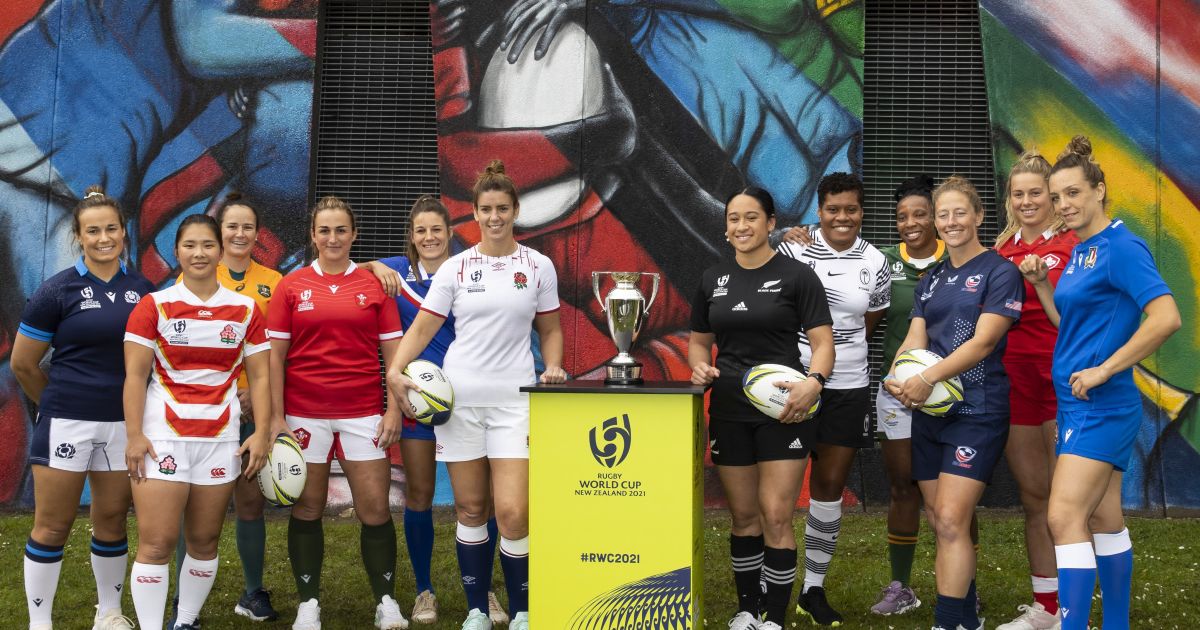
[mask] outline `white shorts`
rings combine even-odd
[[[300,444],[306,462],[314,464],[327,464],[334,458],[350,461],[365,461],[386,458],[387,452],[377,446],[376,437],[379,425],[382,420],[381,415],[343,419],[315,419],[286,415],[285,420]]]
[[[96,471],[100,472],[125,471],[126,426],[124,422],[100,422],[39,416],[32,436],[30,462],[56,469],[78,472]]]
[[[880,385],[876,399],[876,407],[878,423],[878,430],[883,433],[888,440],[911,439],[912,412]]]
[[[151,439],[152,446],[159,459],[157,463],[146,455],[146,478],[200,485],[221,485],[235,481],[241,472],[241,460],[237,454],[240,445],[234,441],[211,442],[181,439],[171,440],[161,440]]]
[[[436,444],[435,455],[437,461],[448,462],[469,461],[485,457],[498,458],[529,459],[529,405],[508,407],[454,407],[448,423],[435,427]]]

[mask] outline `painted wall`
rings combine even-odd
[[[1131,469],[1126,473],[1122,496],[1126,507],[1145,509],[1200,508],[1200,486],[1194,479],[1200,471],[1200,418],[1196,400],[1200,385],[1200,367],[1195,360],[1200,346],[1200,329],[1196,326],[1200,287],[1200,134],[1200,50],[1196,47],[1200,8],[1198,0],[1142,2],[1135,0],[1037,0],[1022,2],[983,0],[981,13],[986,68],[998,174],[1002,182],[1017,155],[1026,147],[1037,147],[1052,161],[1074,133],[1088,135],[1105,173],[1114,216],[1120,218],[1148,243],[1183,315],[1184,326],[1164,347],[1137,367],[1137,380],[1143,396],[1144,419]]]

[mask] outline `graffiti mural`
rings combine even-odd
[[[0,504],[17,498],[25,487],[29,414],[6,363],[24,300],[45,278],[70,265],[77,254],[71,235],[70,212],[88,185],[101,184],[129,213],[130,256],[146,276],[159,285],[173,276],[172,241],[176,224],[187,214],[205,211],[228,190],[237,188],[263,203],[257,258],[268,265],[288,267],[305,240],[302,220],[308,185],[312,82],[316,44],[316,0],[15,0],[0,10],[0,274],[5,280],[0,309],[0,429]]]
[[[983,0],[981,13],[986,72],[999,178],[1005,177],[1015,157],[1026,147],[1036,146],[1052,159],[1074,133],[1088,134],[1107,175],[1112,212],[1143,237],[1153,250],[1159,269],[1176,297],[1185,325],[1161,350],[1137,367],[1135,375],[1143,397],[1145,414],[1134,462],[1125,477],[1123,500],[1127,508],[1200,508],[1200,488],[1193,479],[1200,470],[1200,417],[1196,400],[1200,387],[1200,371],[1194,359],[1200,349],[1200,329],[1194,324],[1200,302],[1200,179],[1200,136],[1178,131],[1200,129],[1200,54],[1195,45],[1195,25],[1200,18],[1200,1],[1168,0],[1153,4],[1131,0],[1006,2]]]

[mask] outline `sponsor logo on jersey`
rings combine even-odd
[[[933,296],[934,290],[940,280],[940,276],[934,278],[929,287],[928,290],[920,294],[919,299],[922,301],[927,301]]]
[[[127,303],[134,304],[138,303],[140,300],[140,295],[134,291],[130,290],[125,292],[124,298]]]
[[[230,345],[236,344],[238,340],[236,331],[231,324],[227,324],[219,334],[220,341],[225,344]]]
[[[327,285],[330,290],[331,294],[336,294],[337,291],[340,287],[340,285]]]
[[[106,292],[105,295],[110,299],[110,303],[115,303],[116,293],[114,292]]]
[[[1009,299],[1010,300],[1006,300],[1004,307],[1007,309],[1012,310],[1019,312],[1023,311],[1023,302],[1021,301]]]
[[[168,329],[174,333],[167,335],[166,340],[170,345],[188,345],[189,341],[189,336],[186,331],[187,329],[187,322],[183,320],[179,320],[168,324]]]
[[[212,311],[202,309],[197,312],[198,318],[211,319],[213,315]]]
[[[886,426],[891,427],[897,427],[899,422],[897,412],[893,409],[889,409],[887,413],[887,417],[883,421]]]
[[[946,286],[948,286],[952,285],[956,283],[959,277],[957,274],[953,276],[948,276],[947,279]]]
[[[759,293],[777,293],[781,291],[781,279],[766,281],[757,291]]]
[[[303,428],[297,428],[293,432],[303,451],[307,449],[311,438],[311,433]]]
[[[965,286],[962,290],[966,292],[977,292],[979,286],[982,280],[982,274],[977,274],[968,277],[965,282]]]
[[[270,286],[263,284],[257,284],[257,291],[262,297],[267,298],[271,298],[272,292]]]
[[[717,447],[717,440],[710,440],[709,446],[711,454],[715,455],[719,455],[719,451]]]
[[[1083,263],[1084,268],[1094,268],[1098,255],[1098,246],[1090,246],[1087,255]]]
[[[236,292],[241,293],[246,287],[246,283],[242,282],[235,286],[233,290]]]
[[[1053,269],[1061,265],[1062,261],[1057,255],[1053,254],[1048,254],[1042,258],[1048,269]]]
[[[737,312],[745,312],[749,310],[746,306],[744,302],[740,302],[730,310]]]
[[[1069,440],[1073,432],[1073,429],[1069,428],[1064,433],[1063,443],[1066,444]]]
[[[492,270],[496,271],[500,271],[504,270],[506,265],[503,261],[499,261],[492,264]]]
[[[177,465],[172,455],[166,455],[159,460],[159,471],[161,474],[172,475],[176,473]]]
[[[964,468],[970,468],[973,466],[969,463],[973,460],[977,454],[976,449],[968,446],[958,446],[955,451],[955,460],[954,465]]]
[[[65,442],[58,445],[55,450],[55,457],[62,459],[72,459],[76,453],[76,449],[73,444]]]
[[[306,289],[300,292],[300,297],[301,301],[297,306],[297,312],[313,310],[315,305],[311,302],[312,292],[310,289]]]
[[[527,288],[528,284],[528,278],[524,273],[520,272],[514,272],[513,278],[514,288],[519,289],[523,289]]]
[[[867,268],[861,268],[859,274],[860,284],[864,286],[869,286],[870,282],[871,274]]]
[[[798,450],[803,449],[803,444],[799,438],[796,438],[789,444],[788,449],[791,450]]]
[[[210,477],[215,479],[223,478],[227,476],[226,469],[225,467],[215,467],[210,470]]]
[[[846,272],[835,273],[831,270],[827,270],[827,276],[830,277],[835,277],[843,275],[845,275]]]
[[[589,432],[589,441],[592,455],[599,464],[611,469],[621,464],[626,458],[630,450],[632,439],[631,423],[627,414],[622,414],[620,421],[616,416],[604,420],[600,425],[591,428]]]

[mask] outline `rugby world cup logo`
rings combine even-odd
[[[590,429],[590,445],[592,454],[596,461],[607,468],[614,468],[623,462],[627,456],[630,448],[632,439],[630,422],[627,414],[622,414],[620,421],[615,416],[605,420],[598,426]]]

